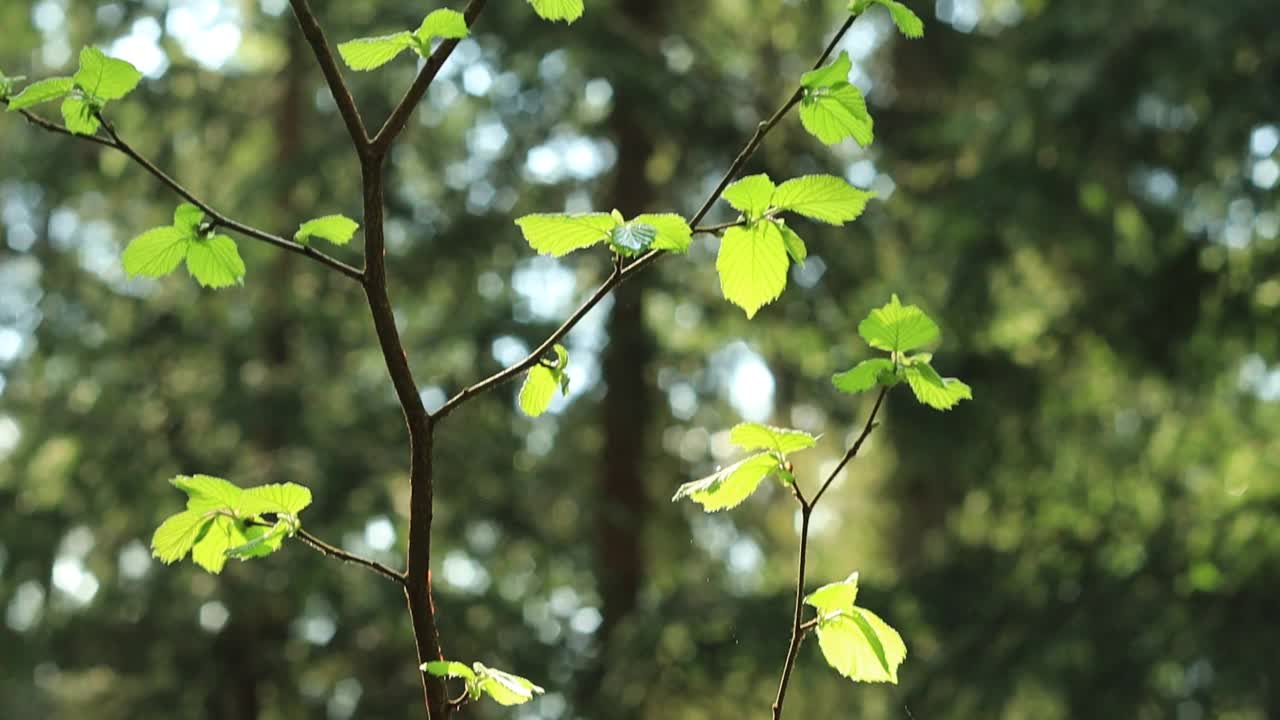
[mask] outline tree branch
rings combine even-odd
[[[299,528],[295,534],[303,542],[325,556],[361,566],[394,581],[402,586],[406,583],[403,574],[379,562],[353,554],[325,542],[305,529]],[[274,527],[274,523],[263,521],[248,520],[248,524],[266,528]]]
[[[459,39],[443,39],[427,60],[412,84],[371,142],[373,152],[380,155],[385,154],[405,127],[412,113],[443,66],[460,43]],[[470,0],[463,12],[468,27],[473,26],[486,5],[488,0]]]
[[[651,250],[625,266],[617,266],[608,278],[571,316],[524,359],[462,390],[447,401],[433,416],[437,420],[450,414],[465,402],[514,378],[535,364],[545,355],[618,285],[656,260],[664,251]],[[802,86],[767,120],[758,125],[751,139],[738,155],[717,186],[687,224],[695,229],[714,206],[726,188],[741,172],[767,135],[803,98],[804,90]],[[839,29],[813,67],[817,68],[823,65],[852,25],[857,16],[851,16]],[[713,226],[697,232],[706,232],[724,228]],[[481,4],[484,0],[471,0]]]
[[[304,36],[310,44],[344,122],[358,155],[363,158],[368,152],[370,143],[367,132],[354,99],[347,85],[319,22],[309,5],[308,0],[290,0],[291,6]]]

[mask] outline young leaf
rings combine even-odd
[[[890,352],[906,352],[920,347],[936,340],[939,335],[939,327],[916,305],[902,306],[895,293],[888,304],[872,311],[858,326],[858,333],[873,347]]]
[[[829,87],[838,83],[847,82],[852,68],[852,63],[847,51],[842,51],[836,59],[826,66],[804,73],[801,79],[801,83],[804,88],[812,90],[825,87]]]
[[[788,180],[778,187],[772,197],[771,204],[780,209],[797,213],[818,221],[838,226],[855,219],[864,211],[867,202],[874,194],[854,187],[841,178],[829,175],[811,175]]]
[[[561,20],[571,23],[580,18],[584,11],[584,0],[528,0],[535,11],[541,18],[552,21]]]
[[[312,494],[309,488],[292,483],[262,485],[245,489],[242,505],[244,514],[258,515],[264,513],[272,513],[296,516],[312,503]]]
[[[806,130],[825,144],[833,145],[851,137],[864,148],[873,141],[873,121],[866,107],[865,100],[858,88],[848,83],[844,82],[807,94],[800,106],[801,121]]]
[[[474,664],[477,688],[502,705],[508,706],[526,703],[533,699],[535,695],[544,694],[545,690],[525,678],[484,666],[478,662]]]
[[[299,228],[294,237],[295,241],[306,246],[312,237],[317,237],[338,245],[342,245],[348,243],[360,225],[353,220],[341,214],[334,214],[321,217],[306,221]]]
[[[173,227],[159,227],[147,231],[131,240],[124,252],[122,258],[125,271],[131,276],[161,277],[174,270],[186,256],[188,247],[193,240],[188,234]]]
[[[225,551],[226,557],[233,557],[243,560],[270,555],[281,548],[285,537],[290,533],[291,529],[290,523],[282,519],[270,527],[265,527],[258,525],[250,525],[242,530],[245,539],[243,543],[229,547]]]
[[[456,678],[464,679],[468,681],[474,681],[476,676],[472,669],[460,662],[448,661],[432,661],[421,665],[420,670],[437,677]]]
[[[752,318],[760,308],[778,297],[786,286],[787,272],[790,263],[782,232],[775,222],[764,220],[747,227],[738,226],[727,229],[720,246],[716,264],[724,297],[745,310],[747,318]]]
[[[557,372],[539,363],[530,369],[519,395],[519,403],[523,412],[531,417],[536,417],[544,413],[550,405],[559,384]]]
[[[672,502],[688,498],[701,505],[705,512],[714,512],[735,507],[752,494],[767,476],[778,468],[778,461],[772,454],[765,452],[748,457],[705,478],[681,485],[673,497]]]
[[[775,427],[753,422],[737,424],[730,432],[730,441],[735,445],[745,450],[762,450],[775,451],[783,455],[805,449],[814,447],[817,441],[816,437],[803,431]]]
[[[81,50],[79,68],[73,78],[76,85],[87,95],[98,100],[114,100],[122,98],[134,89],[142,78],[142,73],[127,61],[109,57],[96,47],[86,47]]]
[[[687,252],[692,240],[692,230],[682,216],[672,213],[643,214],[633,218],[632,222],[652,226],[657,230],[657,237],[650,248],[657,250],[664,250],[679,253]]]
[[[754,220],[760,217],[768,209],[771,198],[775,190],[775,185],[765,173],[744,177],[728,186],[722,194],[722,198],[732,206],[744,214],[748,220]]]
[[[804,602],[816,608],[820,616],[824,616],[844,610],[852,609],[857,596],[858,588],[858,574],[855,570],[846,580],[828,584],[823,586],[806,597]]]
[[[657,239],[658,231],[656,227],[633,220],[633,221],[615,226],[610,232],[610,243],[618,253],[629,257],[639,255],[652,246]]]
[[[958,405],[961,400],[972,399],[972,391],[968,385],[955,378],[942,378],[929,363],[918,363],[903,368],[903,373],[914,394],[921,403],[939,410],[948,410]]]
[[[559,257],[576,250],[594,245],[609,239],[611,230],[620,223],[613,215],[606,213],[588,213],[584,214],[535,214],[523,216],[515,221],[527,241],[533,249],[541,254]]]
[[[194,239],[200,224],[204,220],[205,214],[200,208],[189,202],[183,202],[175,209],[174,216],[174,228],[185,231]]]
[[[415,33],[416,38],[425,51],[432,38],[437,37],[449,39],[460,39],[468,36],[469,31],[464,15],[460,12],[448,9],[439,9],[429,13]]]
[[[6,75],[0,70],[0,99],[8,98],[12,93],[18,83],[24,81],[26,76],[18,76],[10,77]]]
[[[226,516],[215,516],[205,532],[192,549],[192,560],[198,565],[211,574],[219,574],[225,565],[228,549],[247,543],[247,539],[242,531],[239,521]]]
[[[23,89],[23,91],[9,99],[8,108],[10,112],[28,108],[41,103],[61,98],[73,89],[75,82],[71,77],[56,77],[35,82]]]
[[[151,545],[153,556],[166,564],[170,564],[184,557],[192,548],[211,520],[199,513],[188,510],[176,514],[165,520],[157,529],[153,535]]]
[[[907,6],[896,0],[873,0],[885,7],[889,12],[893,21],[901,33],[907,38],[916,39],[924,36],[924,25],[922,20]]]
[[[807,248],[802,238],[792,230],[783,222],[779,221],[778,226],[781,232],[786,250],[791,259],[802,266],[807,257]]]
[[[244,490],[225,479],[206,475],[196,475],[190,476],[182,475],[171,478],[170,483],[188,495],[187,510],[204,514],[213,511],[224,510],[234,513],[238,511]]]
[[[66,127],[71,133],[79,135],[92,135],[99,129],[100,123],[94,112],[94,107],[82,97],[69,96],[64,98],[61,107],[61,111]]]
[[[214,235],[207,238],[201,238],[190,242],[187,249],[186,264],[189,272],[202,286],[212,288],[225,288],[242,282],[246,269],[234,241],[225,235]]]
[[[897,671],[907,654],[907,649],[899,634],[871,611],[857,606],[822,619],[818,624],[817,633],[820,647],[828,664],[838,672],[856,682],[898,682]]]
[[[892,373],[894,366],[892,361],[887,358],[873,358],[861,362],[851,369],[833,376],[832,381],[835,387],[845,393],[856,394],[870,389],[881,383],[881,373]]]
[[[352,70],[366,71],[378,68],[392,60],[404,50],[414,46],[416,42],[414,35],[406,31],[378,37],[360,38],[339,44],[338,50],[344,61]]]

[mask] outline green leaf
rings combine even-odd
[[[192,558],[195,563],[211,574],[219,574],[225,565],[229,549],[245,544],[247,540],[241,528],[240,522],[227,516],[216,516],[212,520],[204,535],[198,540],[192,550]]]
[[[283,519],[268,527],[253,525],[246,527],[242,531],[246,541],[240,544],[229,547],[225,550],[225,555],[243,560],[259,557],[264,557],[280,549],[284,539],[292,530],[291,524]]]
[[[581,17],[584,11],[584,0],[528,0],[530,4],[538,15],[545,20],[564,20],[570,24]]]
[[[584,214],[533,214],[524,216],[515,220],[526,240],[534,250],[542,254],[560,257],[573,251],[607,241],[611,230],[620,223],[613,215],[606,213],[588,213]]]
[[[916,398],[925,405],[940,410],[948,410],[958,405],[961,400],[972,399],[972,391],[968,385],[955,378],[942,378],[929,363],[919,363],[903,368],[903,373]]]
[[[235,243],[232,239],[224,235],[214,235],[207,238],[196,239],[188,244],[186,259],[188,271],[202,286],[212,288],[225,288],[242,282],[246,270]]]
[[[124,270],[131,276],[161,277],[174,270],[186,256],[188,247],[194,241],[188,234],[173,227],[159,227],[147,231],[130,241],[122,256]]]
[[[818,221],[838,226],[855,219],[862,214],[867,202],[874,194],[854,187],[841,178],[829,175],[811,175],[788,180],[778,187],[772,197],[771,204],[780,209],[797,213]]]
[[[109,57],[96,47],[86,47],[81,50],[79,59],[80,65],[73,79],[76,85],[89,96],[101,100],[114,100],[122,98],[134,89],[142,78],[142,73],[127,61]]]
[[[17,76],[11,77],[4,74],[3,71],[0,71],[0,99],[8,98],[11,95],[17,84],[25,80],[25,76]]]
[[[9,99],[8,108],[11,112],[31,107],[41,103],[61,98],[73,89],[75,82],[71,77],[56,77],[35,82],[23,89],[23,91]]]
[[[765,425],[760,423],[749,422],[736,425],[730,432],[730,441],[735,445],[745,450],[753,450],[757,449],[775,451],[783,455],[816,446],[817,438],[807,432]]]
[[[61,111],[66,127],[71,133],[79,135],[91,135],[97,132],[100,122],[95,114],[95,107],[81,97],[69,96],[62,101]]]
[[[501,705],[508,706],[526,703],[533,699],[536,695],[544,693],[544,689],[525,678],[484,666],[477,662],[474,667],[478,689],[488,695]]]
[[[842,51],[836,59],[826,66],[804,73],[801,79],[801,83],[804,88],[812,90],[824,87],[829,87],[838,83],[847,83],[853,65],[847,51]]]
[[[464,679],[470,681],[474,681],[476,677],[475,673],[466,665],[460,662],[450,661],[432,661],[421,665],[420,670],[437,677],[456,678]]]
[[[357,222],[341,214],[334,214],[321,217],[306,221],[299,228],[294,237],[295,241],[306,246],[312,237],[317,237],[338,245],[343,245],[349,242],[359,227]]]
[[[682,216],[672,213],[643,214],[633,218],[632,222],[652,226],[657,230],[657,237],[650,248],[657,250],[664,250],[679,253],[687,252],[692,240],[692,231],[688,224]]]
[[[246,514],[259,515],[263,513],[272,513],[296,516],[312,503],[312,494],[309,488],[293,483],[263,485],[245,489],[242,507]]]
[[[153,535],[151,545],[153,556],[166,564],[170,564],[184,557],[191,549],[212,520],[199,513],[188,510],[176,514],[165,520],[157,529]]]
[[[858,573],[854,572],[846,580],[825,585],[816,590],[805,598],[804,602],[816,608],[820,616],[826,616],[844,610],[851,610],[854,606],[858,590]]]
[[[873,358],[861,362],[851,369],[833,376],[832,381],[835,387],[843,392],[853,394],[863,392],[872,388],[879,384],[883,384],[880,379],[883,373],[892,373],[894,369],[894,363],[887,358]]]
[[[769,206],[771,198],[775,190],[775,185],[766,174],[758,174],[742,178],[727,187],[722,194],[722,198],[732,206],[744,214],[748,220],[755,220],[765,213]]]
[[[559,384],[558,376],[556,372],[546,366],[539,364],[531,368],[521,389],[519,396],[519,404],[524,413],[532,417],[536,417],[544,413],[550,405]]]
[[[788,254],[795,263],[802,265],[807,257],[807,248],[802,238],[792,230],[783,222],[779,221],[778,226],[782,234],[784,245]]]
[[[389,62],[406,49],[414,46],[416,42],[414,35],[406,31],[378,37],[360,38],[339,44],[337,49],[345,62],[352,70],[365,71],[375,69]]]
[[[554,345],[553,350],[557,357],[557,361],[555,367],[558,370],[562,371],[567,367],[569,360],[569,355],[567,349],[561,344],[558,343]]]
[[[828,664],[841,674],[857,682],[898,682],[897,671],[907,654],[906,646],[899,634],[871,611],[858,607],[854,607],[821,619],[817,631],[820,647]]]
[[[610,243],[618,253],[627,256],[635,256],[640,254],[651,247],[657,239],[658,231],[654,226],[633,220],[629,222],[615,226],[610,232]]]
[[[751,495],[765,478],[779,467],[778,460],[768,452],[751,456],[718,471],[708,477],[681,485],[673,497],[673,502],[688,498],[701,505],[705,512],[714,512],[735,507]]]
[[[200,225],[205,218],[205,214],[200,208],[189,202],[184,202],[175,209],[173,226],[177,229],[187,231],[190,235],[192,239],[194,239]]]
[[[833,145],[849,138],[855,139],[858,144],[864,147],[873,141],[873,122],[861,92],[851,84],[845,82],[808,93],[801,103],[800,111],[802,124],[807,131],[825,144]]]
[[[187,510],[204,514],[222,509],[236,514],[241,503],[243,490],[234,484],[224,479],[206,475],[196,475],[190,476],[182,475],[171,478],[170,483],[188,495]]]
[[[904,36],[913,39],[924,37],[924,23],[911,9],[902,3],[895,0],[873,0],[888,9],[894,23]]]
[[[416,38],[425,51],[432,38],[437,37],[449,39],[460,39],[468,36],[469,30],[463,13],[448,9],[439,9],[429,13],[415,33]]]
[[[784,237],[777,223],[765,220],[746,227],[738,226],[727,229],[720,246],[716,264],[724,297],[745,310],[748,318],[754,317],[759,308],[777,298],[786,286],[787,274],[790,263]]]
[[[858,326],[858,332],[872,347],[891,352],[904,352],[915,349],[932,342],[939,337],[939,327],[916,305],[902,306],[897,295],[893,294],[889,303],[880,308],[872,310],[869,314]]]

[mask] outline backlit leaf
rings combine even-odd
[[[609,213],[587,213],[583,214],[535,214],[523,216],[515,221],[529,245],[538,253],[559,257],[573,251],[607,241],[611,230],[619,224],[617,219]]]
[[[722,198],[732,206],[743,213],[750,221],[760,217],[768,208],[776,186],[765,173],[744,177],[728,186],[722,194]]]
[[[122,256],[124,270],[131,276],[162,277],[176,268],[186,256],[188,245],[193,241],[186,233],[173,227],[159,227],[147,231],[130,241]]]
[[[772,205],[780,209],[794,212],[819,221],[838,226],[855,219],[864,211],[867,202],[874,194],[854,187],[841,178],[829,175],[810,175],[789,180],[778,186],[772,198]]]
[[[920,347],[936,340],[940,334],[938,326],[918,307],[914,305],[903,306],[895,293],[888,304],[873,310],[869,314],[858,326],[859,335],[873,347],[890,352],[906,352]]]
[[[536,417],[544,413],[549,407],[559,385],[557,373],[544,365],[538,364],[531,368],[528,373],[519,395],[519,403],[523,412],[530,417]]]
[[[384,36],[360,38],[339,44],[338,50],[345,63],[353,70],[364,71],[375,69],[389,62],[406,49],[415,46],[415,39],[412,33],[404,31]]]
[[[584,11],[584,0],[528,0],[530,4],[538,15],[544,19],[553,21],[562,20],[571,23],[581,17]]]
[[[737,424],[730,432],[730,441],[735,445],[745,450],[762,450],[775,451],[784,455],[801,450],[814,447],[817,441],[816,437],[803,431],[781,428],[753,422]]]
[[[109,57],[96,47],[86,47],[81,50],[79,58],[79,68],[74,77],[74,81],[87,95],[100,100],[113,100],[122,98],[134,89],[142,78],[142,73],[127,61]]]
[[[785,288],[790,261],[783,235],[777,224],[767,220],[762,220],[749,227],[736,226],[726,230],[720,246],[716,264],[724,297],[744,310],[748,318],[752,318],[761,307],[777,298]]]
[[[352,238],[359,226],[357,222],[341,214],[333,214],[309,220],[301,224],[294,237],[296,242],[306,245],[312,237],[318,237],[334,244],[341,245],[348,243]]]
[[[187,270],[202,286],[212,288],[222,288],[231,286],[242,282],[246,270],[235,243],[232,239],[224,235],[214,235],[207,238],[196,239],[189,244],[186,257]]]
[[[707,513],[736,507],[754,492],[762,481],[778,467],[778,461],[769,453],[759,453],[720,470],[705,478],[681,485],[673,497],[672,502],[688,498],[701,505]]]
[[[802,124],[805,129],[825,144],[833,145],[852,137],[860,145],[865,147],[872,142],[874,123],[866,107],[865,100],[857,87],[845,82],[808,93],[801,103],[800,110]]]
[[[836,388],[843,392],[852,394],[866,391],[880,384],[881,373],[891,373],[894,367],[893,362],[887,358],[873,358],[861,362],[850,370],[834,375],[832,381]]]
[[[75,82],[71,77],[56,77],[35,82],[25,88],[19,93],[9,99],[8,110],[15,111],[28,108],[41,103],[61,98],[73,89]]]

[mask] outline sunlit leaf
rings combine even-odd
[[[226,235],[215,235],[192,241],[188,246],[186,260],[188,271],[202,286],[212,288],[224,288],[241,283],[245,274],[245,266],[234,241]]]
[[[571,23],[581,17],[584,11],[584,0],[528,0],[535,11],[541,18],[554,21],[561,20]]]
[[[62,101],[61,110],[65,125],[70,132],[79,135],[91,135],[97,132],[100,122],[95,114],[93,106],[81,97],[69,96]]]
[[[75,82],[71,77],[56,77],[35,82],[25,88],[19,93],[10,98],[8,104],[8,111],[15,111],[28,108],[38,104],[63,97],[73,89]]]
[[[529,245],[538,253],[559,257],[573,251],[607,241],[611,230],[619,224],[617,219],[609,213],[587,213],[583,214],[534,214],[524,216],[515,220]]]
[[[424,46],[430,43],[431,39],[436,37],[450,39],[458,39],[468,37],[469,31],[465,17],[461,12],[449,9],[437,9],[427,15],[414,35]]]
[[[536,417],[544,413],[549,407],[559,385],[559,381],[556,372],[546,366],[539,364],[530,369],[519,394],[519,403],[523,412],[530,417]]]
[[[744,177],[728,186],[722,194],[722,198],[732,206],[741,212],[750,220],[758,219],[768,208],[776,186],[766,174],[758,174]]]
[[[833,145],[851,138],[864,147],[872,143],[874,123],[866,107],[865,99],[857,87],[845,82],[807,93],[800,105],[801,121],[806,130],[825,144]]]
[[[846,580],[825,585],[805,597],[805,603],[816,608],[820,616],[825,616],[839,611],[852,609],[857,596],[858,588],[858,573],[854,572]]]
[[[692,231],[684,218],[678,214],[670,213],[661,214],[642,214],[632,219],[632,223],[638,223],[654,227],[657,231],[657,236],[651,247],[656,250],[664,250],[679,253],[686,253],[691,243]]]
[[[939,410],[948,410],[954,408],[961,400],[972,399],[972,390],[968,385],[955,378],[942,378],[929,363],[918,363],[903,368],[903,374],[916,397],[921,403]]]
[[[123,267],[130,276],[160,277],[174,270],[186,257],[189,244],[194,241],[184,232],[174,227],[161,227],[151,229],[136,237],[127,245],[122,256]]]
[[[73,78],[76,85],[82,89],[88,96],[101,100],[113,100],[122,98],[134,89],[142,78],[142,73],[127,61],[109,57],[96,47],[86,47],[81,50],[79,58],[79,68]]]
[[[745,450],[764,450],[775,451],[783,455],[816,446],[817,438],[807,432],[771,426],[760,423],[748,422],[737,425],[730,430],[730,441],[735,445]]]
[[[416,41],[412,33],[404,31],[384,36],[360,38],[339,44],[337,49],[345,63],[353,70],[364,71],[375,69],[389,62],[406,49],[414,46]]]
[[[812,175],[791,179],[781,184],[774,193],[771,203],[774,207],[803,215],[812,219],[838,226],[855,219],[862,214],[867,202],[874,194],[854,187],[841,178],[829,175]]]
[[[722,239],[716,264],[724,297],[744,310],[748,318],[752,318],[761,307],[777,298],[785,288],[790,261],[782,232],[775,222],[762,220],[749,227],[740,226],[729,228]]]
[[[836,388],[845,393],[858,393],[871,389],[881,383],[882,373],[892,373],[894,367],[893,362],[887,358],[873,358],[861,362],[850,370],[834,375],[832,381]]]
[[[914,305],[903,306],[895,293],[888,304],[873,310],[869,314],[858,326],[858,331],[862,338],[875,348],[891,352],[906,352],[920,347],[936,340],[940,333],[938,326],[918,307]]]
[[[751,456],[702,479],[681,485],[673,497],[673,502],[688,498],[701,505],[707,513],[736,507],[754,492],[762,481],[779,466],[777,459],[767,452]]]
[[[341,214],[334,214],[312,219],[301,224],[294,237],[295,241],[301,244],[307,244],[312,237],[318,237],[334,244],[341,245],[348,243],[352,238],[359,226],[357,222]]]
[[[188,510],[176,514],[166,519],[157,529],[153,535],[151,546],[153,555],[164,563],[169,564],[181,559],[190,551],[201,534],[212,520],[199,513]]]

